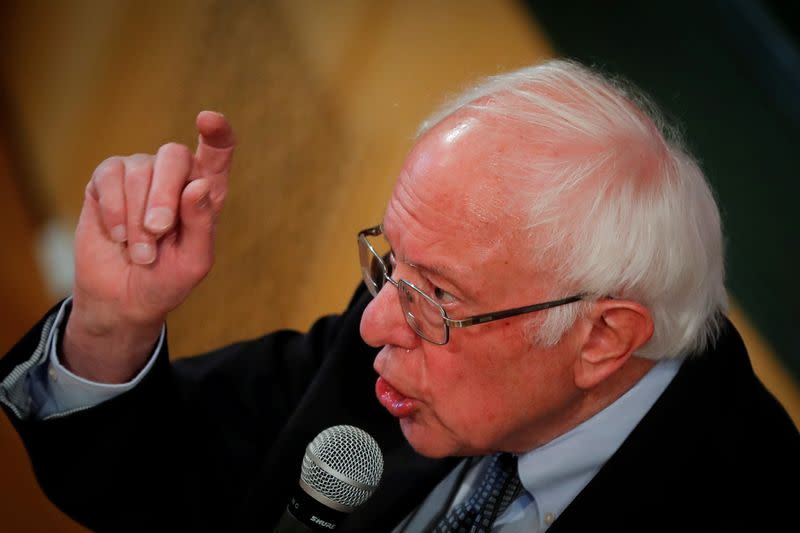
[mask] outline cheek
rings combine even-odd
[[[446,409],[454,394],[458,394],[459,387],[469,376],[469,371],[462,363],[460,354],[452,352],[449,344],[444,347],[424,350],[420,366],[422,375],[421,391],[427,402],[433,407],[442,406]]]
[[[509,357],[510,353],[519,351],[525,347],[511,341],[510,327],[499,327],[480,335],[473,334],[463,335],[457,340],[451,339],[451,352],[426,358],[426,366],[430,386],[429,395],[432,405],[441,419],[466,424],[492,422],[507,415],[509,393],[518,392],[524,384],[525,376],[520,372],[519,363],[528,354],[521,354],[517,357]],[[497,346],[504,346],[503,350],[498,350]],[[457,333],[468,333],[467,329]]]
[[[463,339],[465,355],[460,375],[464,395],[480,399],[480,404],[476,403],[475,410],[481,409],[488,419],[507,418],[510,410],[524,409],[523,403],[531,404],[537,402],[549,387],[548,381],[560,381],[557,359],[551,357],[546,351],[536,350],[526,338],[520,324],[513,320],[508,320],[476,327],[484,329],[483,334]]]

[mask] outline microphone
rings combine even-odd
[[[383,456],[378,444],[368,433],[354,426],[338,425],[326,429],[317,435],[307,447],[301,466],[301,473],[298,486],[273,533],[307,533],[317,531],[335,531],[341,520],[369,499],[377,488],[383,471]]]

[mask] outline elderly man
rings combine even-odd
[[[364,283],[342,315],[323,318],[306,334],[279,332],[200,356],[169,363],[163,321],[212,267],[214,221],[225,195],[234,137],[224,117],[207,111],[198,115],[199,145],[195,155],[175,143],[162,147],[155,156],[112,157],[100,164],[90,181],[76,236],[75,296],[51,312],[2,361],[2,402],[26,443],[41,484],[51,499],[76,520],[101,531],[177,528],[196,531],[271,530],[287,504],[306,444],[321,430],[334,424],[354,424],[374,435],[385,455],[385,471],[379,490],[340,525],[346,531],[612,531],[763,530],[791,515],[788,487],[799,479],[800,436],[785,412],[752,373],[742,341],[726,318],[720,217],[710,189],[694,160],[666,131],[653,111],[627,91],[576,63],[556,61],[488,79],[426,121],[404,165],[381,224],[357,235]],[[481,493],[497,490],[488,503]]]

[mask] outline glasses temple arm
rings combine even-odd
[[[582,294],[580,294],[562,299],[533,305],[478,315],[473,316],[465,319],[452,319],[445,316],[443,318],[448,327],[452,327],[461,328],[498,320],[509,317],[548,309],[561,306],[581,300],[586,296]]]

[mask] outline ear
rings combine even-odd
[[[628,361],[632,354],[649,340],[652,335],[654,327],[650,312],[642,305],[634,301],[615,299],[606,299],[596,302],[589,315],[590,327],[581,347],[579,357],[575,363],[575,385],[585,390],[595,387],[617,371]]]

